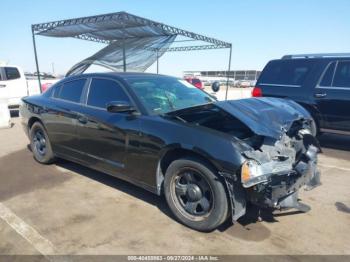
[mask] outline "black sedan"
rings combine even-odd
[[[45,164],[53,163],[56,158],[63,158],[126,180],[159,195],[164,194],[169,207],[179,221],[192,228],[203,231],[213,230],[229,218],[235,221],[246,213],[246,206],[248,202],[267,208],[302,208],[297,198],[299,188],[305,185],[309,189],[319,184],[319,175],[316,166],[319,149],[317,141],[310,133],[311,117],[302,107],[291,101],[274,98],[257,98],[218,102],[210,95],[196,88],[184,80],[172,77],[140,73],[102,73],[100,74],[86,74],[67,78],[57,83],[41,95],[24,98],[20,110],[24,127],[29,137],[34,158],[39,162]]]

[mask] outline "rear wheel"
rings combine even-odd
[[[180,159],[172,162],[166,172],[164,183],[165,195],[169,207],[178,220],[184,224],[194,229],[201,231],[210,231],[216,228],[226,220],[228,212],[228,201],[224,186],[215,174],[214,170],[210,166],[203,162],[195,159]]]
[[[45,129],[41,123],[39,122],[35,122],[32,126],[30,130],[30,136],[31,148],[35,159],[40,163],[44,164],[48,164],[52,163],[55,159],[51,146],[50,142]]]

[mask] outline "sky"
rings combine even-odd
[[[261,70],[268,61],[287,54],[333,52],[350,52],[350,0],[344,0],[191,0],[70,0],[61,0],[57,1],[43,0],[1,1],[0,14],[0,20],[2,31],[0,41],[0,61],[20,66],[26,71],[35,71],[35,64],[31,31],[31,24],[78,17],[123,11],[232,43],[232,70]],[[40,69],[42,71],[65,74],[71,66],[101,49],[105,45],[75,39],[49,38],[37,35],[37,45]],[[190,70],[227,70],[229,49],[219,50],[166,53],[160,60],[160,73],[171,75],[181,76],[183,71]],[[148,71],[153,73],[156,67],[152,66]]]

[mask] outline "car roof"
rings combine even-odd
[[[344,60],[350,60],[350,56],[344,56],[342,57],[336,56],[332,57],[296,57],[283,57],[279,59],[274,59],[270,61],[327,61]]]
[[[19,68],[19,66],[8,64],[1,64],[0,62],[0,67],[8,67],[15,68]]]
[[[110,77],[119,79],[126,80],[129,78],[140,77],[149,77],[160,78],[164,77],[173,78],[177,78],[177,77],[165,75],[151,73],[137,72],[103,72],[99,73],[86,73],[72,76],[68,76],[62,80],[67,81],[72,80],[83,77],[89,78],[87,77]]]

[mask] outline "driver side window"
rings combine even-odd
[[[107,104],[108,103],[114,101],[121,101],[130,102],[130,100],[126,94],[121,86],[116,82],[112,80],[94,78],[91,82],[88,96],[87,105],[91,106],[105,109]]]

